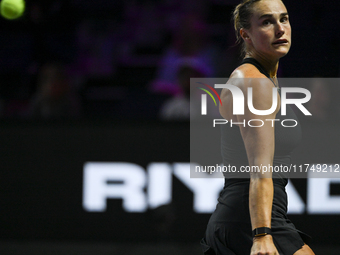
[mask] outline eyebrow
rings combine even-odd
[[[265,18],[269,18],[273,17],[273,14],[264,14],[260,16],[259,19]],[[287,11],[286,13],[281,13],[280,16],[282,17],[283,16],[287,16],[288,15]]]

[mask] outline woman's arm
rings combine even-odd
[[[276,114],[279,109],[279,101],[276,109],[271,115],[256,115],[252,113],[245,106],[245,115],[237,115],[238,122],[245,120],[245,124],[251,119],[255,119],[262,120],[264,124],[262,127],[258,127],[240,126],[241,133],[244,141],[250,167],[255,167],[258,171],[250,173],[249,202],[249,207],[252,226],[252,229],[263,227],[271,228],[271,215],[274,189],[271,172],[263,172],[263,166],[267,167],[272,166],[275,147],[275,138],[274,121],[267,121],[275,118]],[[260,110],[266,110],[271,108],[272,104],[272,90],[273,86],[268,79],[257,79],[255,78],[248,81],[253,90],[253,104],[255,109]],[[273,242],[271,235],[267,235],[259,237],[254,237],[251,254],[278,254]],[[250,86],[244,86],[247,88]]]

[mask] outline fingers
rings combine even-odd
[[[280,255],[275,246],[266,246],[268,247],[264,246],[260,247],[256,246],[254,247],[253,245],[251,252],[251,254],[249,255]]]
[[[252,253],[250,254],[252,255],[281,255],[276,251],[272,252],[268,251],[258,251],[260,252]]]

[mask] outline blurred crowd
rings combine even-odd
[[[0,117],[4,119],[51,119],[98,118],[188,120],[190,113],[190,78],[199,77],[227,77],[240,61],[239,48],[234,45],[235,37],[230,19],[233,8],[238,1],[218,0],[189,0],[185,1],[173,0],[134,0],[120,1],[100,0],[96,1],[84,0],[63,0],[43,1],[33,0],[27,2],[26,12],[22,18],[12,21],[0,19]],[[333,92],[317,84],[312,84],[316,97],[312,107],[320,120],[327,118],[318,105],[326,108]],[[296,53],[291,58],[282,62],[279,74],[288,77],[298,77],[292,63],[300,61],[304,57]],[[339,70],[324,67],[313,75],[327,77],[338,77]],[[322,7],[316,5],[310,5],[309,12],[320,31],[324,23],[312,12]],[[338,46],[333,43],[332,54],[340,51]],[[333,66],[331,58],[323,63]],[[301,73],[302,77],[310,74],[306,71]]]

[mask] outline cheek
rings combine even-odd
[[[261,34],[260,35],[257,39],[258,39],[258,45],[262,45],[260,46],[264,47],[268,46],[271,42],[271,36],[269,34],[265,33]]]
[[[268,48],[268,46],[271,42],[273,37],[273,35],[269,29],[265,31],[263,30],[259,30],[255,32],[252,39],[252,43],[255,48]]]

